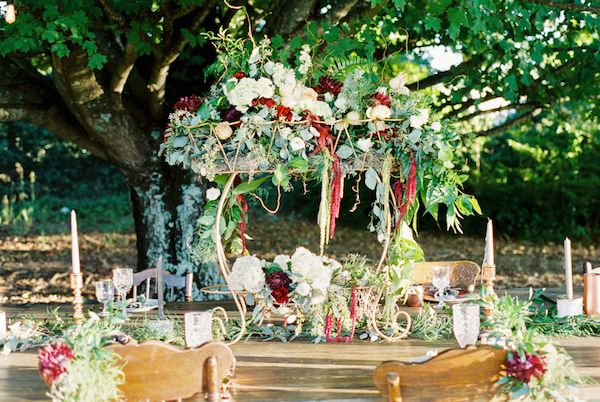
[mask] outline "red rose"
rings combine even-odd
[[[376,92],[373,96],[372,98],[372,102],[373,106],[382,105],[388,107],[390,107],[391,103],[391,99],[386,95],[380,92]]]
[[[234,74],[233,73],[233,78],[236,78],[238,81],[242,79],[243,78],[247,77],[247,74],[241,71]]]
[[[293,117],[293,115],[291,109],[282,105],[278,105],[276,109],[277,112],[276,115],[278,119],[284,118],[288,120],[288,121],[292,121]]]
[[[284,287],[280,287],[272,291],[271,294],[274,298],[277,303],[282,304],[287,303],[289,300],[288,293],[289,293],[288,289]]]

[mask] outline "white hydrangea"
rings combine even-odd
[[[299,60],[301,64],[298,69],[298,72],[303,75],[306,75],[312,66],[312,59],[310,53],[310,46],[306,44],[304,44],[301,51],[299,56]]]
[[[264,262],[255,256],[244,256],[237,259],[233,265],[231,274],[230,275],[230,282],[231,286],[234,291],[248,291],[252,293],[258,293],[265,287],[265,275],[262,268],[263,268]]]
[[[291,268],[293,281],[297,283],[296,292],[302,296],[309,296],[311,299],[311,304],[317,304],[321,303],[326,299],[327,291],[331,283],[332,273],[336,266],[329,259],[325,260],[311,252],[305,248],[302,247],[297,249],[291,258]]]
[[[268,78],[262,77],[257,80],[252,78],[244,77],[226,94],[229,103],[234,106],[240,111],[245,112],[248,107],[252,105],[252,100],[262,97],[269,98],[273,97],[275,88],[272,81]]]
[[[221,193],[219,189],[220,188],[213,187],[211,188],[210,188],[206,191],[206,195],[207,199],[213,201],[219,198],[219,197]]]

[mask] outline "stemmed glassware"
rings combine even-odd
[[[468,345],[475,345],[477,341],[480,331],[480,306],[476,304],[466,303],[456,304],[452,306],[453,324],[453,330],[455,337],[461,348],[463,348]]]
[[[191,348],[199,346],[212,340],[212,311],[199,311],[193,312],[185,313],[184,317],[185,325],[185,337],[187,346]]]
[[[445,288],[449,287],[450,281],[450,266],[433,266],[432,269],[433,276],[432,281],[433,286],[439,290],[435,293],[439,301],[439,302],[436,308],[442,308],[444,305],[443,297]]]
[[[113,270],[113,278],[114,286],[119,293],[121,302],[126,302],[126,295],[128,291],[132,288],[133,284],[133,268],[117,268]],[[126,314],[126,303],[124,307],[123,313]]]
[[[101,303],[103,303],[103,310],[98,314],[101,316],[108,316],[108,303],[114,299],[114,289],[113,284],[111,280],[100,280],[95,282],[95,286],[96,296],[97,300]]]

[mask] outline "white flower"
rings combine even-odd
[[[335,123],[335,128],[340,131],[345,129],[349,127],[349,123],[347,119],[345,118]]]
[[[244,112],[251,105],[253,100],[260,97],[271,98],[274,94],[274,86],[272,81],[268,78],[262,77],[257,80],[248,77],[244,77],[234,86],[236,87],[225,93],[230,104],[234,106],[239,110]]]
[[[380,87],[375,91],[384,95],[387,95],[387,88],[385,87]]]
[[[418,115],[416,115],[410,116],[410,126],[414,128],[420,128],[425,124],[426,124],[429,119],[429,110],[427,109],[420,109]]]
[[[431,123],[431,127],[433,131],[438,132],[441,130],[441,123],[438,121]]]
[[[213,201],[219,198],[219,197],[221,193],[219,189],[215,187],[211,187],[213,188],[209,188],[206,192],[206,195],[207,199]]]
[[[215,128],[215,132],[217,136],[220,140],[226,140],[230,138],[233,132],[233,131],[231,127],[228,123],[219,123]]]
[[[406,77],[404,73],[399,73],[398,75],[389,81],[389,84],[392,89],[398,93],[404,95],[408,95],[410,94],[410,90],[405,85],[407,81]]]
[[[298,69],[298,72],[303,75],[306,75],[312,66],[312,59],[310,53],[310,47],[308,44],[304,44],[300,53],[299,58],[301,64]]]
[[[288,268],[288,264],[291,260],[289,256],[285,255],[277,255],[272,262],[279,265],[282,269],[287,270]]]
[[[346,115],[346,119],[350,125],[360,125],[363,123],[359,120],[361,120],[361,116],[359,112],[355,111],[351,111]]]
[[[378,105],[373,107],[369,107],[366,112],[366,114],[369,119],[378,120],[383,120],[387,119],[391,117],[391,111],[389,107],[382,105]]]
[[[298,294],[301,296],[308,296],[310,292],[311,291],[310,286],[307,282],[302,282],[297,286],[295,290],[297,294]]]
[[[357,145],[360,150],[364,152],[368,152],[372,146],[372,142],[371,138],[362,138],[357,141]]]
[[[230,281],[232,289],[236,291],[246,290],[252,293],[258,293],[265,287],[265,276],[262,268],[264,262],[255,256],[244,256],[237,259],[233,265],[231,274],[230,275]]]
[[[299,151],[305,148],[305,143],[303,139],[299,137],[294,137],[290,142],[290,146],[293,152],[294,151]]]

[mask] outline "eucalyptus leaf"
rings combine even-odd
[[[375,190],[378,180],[378,175],[374,168],[371,167],[366,171],[365,176],[365,185],[371,190]]]
[[[233,195],[235,196],[248,193],[255,191],[258,187],[270,178],[270,176],[263,176],[265,177],[248,182],[243,182],[236,186],[234,190],[233,191]]]
[[[336,152],[336,153],[340,158],[345,159],[349,158],[353,153],[352,148],[344,144],[343,144],[339,146]]]

